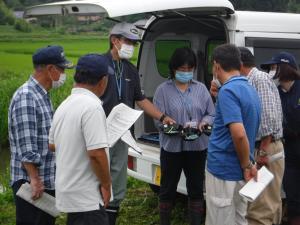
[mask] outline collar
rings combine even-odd
[[[239,73],[239,75],[235,75],[228,79],[222,86],[223,86],[231,82],[239,80],[241,81],[245,81],[248,82],[247,78],[243,76],[242,77]]]
[[[81,88],[77,87],[76,88],[72,88],[71,94],[73,95],[74,94],[78,94],[85,95],[91,97],[96,100],[99,101],[99,102],[102,106],[102,102],[99,97],[94,94],[94,93],[89,90],[85,88]]]
[[[260,71],[255,67],[253,67],[250,71],[247,76],[248,79],[254,75],[257,71]]]
[[[48,95],[48,93],[46,89],[31,75],[29,81],[37,91],[43,95]]]

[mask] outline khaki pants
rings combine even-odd
[[[282,182],[284,171],[284,159],[280,159],[270,163],[267,167],[274,175],[274,179],[263,192],[256,200],[255,202],[249,204],[247,215],[247,218],[249,225],[266,225],[279,224],[281,223],[282,211],[281,192]],[[283,145],[281,141],[277,141],[271,143],[268,148],[267,151],[272,155],[277,153],[283,151]]]
[[[239,195],[239,191],[245,183],[242,181],[227,181],[219,179],[211,174],[206,169],[206,204],[207,208],[205,225],[248,225],[246,218],[245,218],[247,210],[247,203],[245,199]]]

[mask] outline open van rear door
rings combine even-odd
[[[102,15],[110,17],[116,17],[135,14],[157,12],[163,13],[164,12],[170,12],[174,11],[182,13],[194,13],[196,14],[202,12],[206,14],[223,15],[234,14],[234,6],[227,0],[194,0],[150,0],[146,1],[140,0],[72,0],[70,1],[65,1],[52,3],[33,6],[26,9],[25,12],[24,17],[32,17],[46,15],[69,15],[67,14],[76,15]]]

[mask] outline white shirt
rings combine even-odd
[[[99,209],[99,203],[103,202],[99,190],[99,181],[93,171],[90,162],[87,151],[102,148],[108,147],[106,124],[106,117],[103,109],[101,100],[94,94],[88,90],[83,88],[73,88],[72,93],[58,108],[55,113],[49,135],[49,143],[55,145],[56,149],[56,178],[55,182],[56,196],[56,207],[63,212],[82,212],[95,210]]]

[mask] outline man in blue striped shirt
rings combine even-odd
[[[64,55],[63,48],[59,46],[48,46],[48,47],[40,49],[33,55],[34,73],[27,82],[20,87],[14,94],[10,104],[8,117],[9,129],[9,136],[11,155],[11,183],[14,194],[16,209],[16,225],[30,225],[55,224],[55,218],[38,209],[17,196],[16,193],[22,184],[26,182],[30,183],[32,190],[32,199],[35,200],[41,197],[44,191],[54,196],[55,163],[54,154],[49,151],[48,142],[48,136],[53,114],[53,110],[48,91],[52,88],[56,88],[62,85],[66,78],[64,71],[67,68],[71,68],[71,63],[66,60]]]

